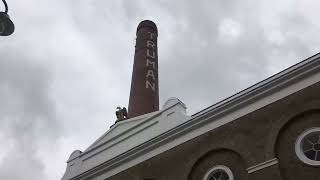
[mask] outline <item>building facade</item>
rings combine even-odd
[[[76,150],[70,155],[65,173],[62,180],[78,180],[82,179],[101,180],[217,180],[320,180],[320,54],[317,54],[269,78],[191,116],[187,115],[185,104],[176,98],[169,99],[160,110],[119,121],[83,152]]]

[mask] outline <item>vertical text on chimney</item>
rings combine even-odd
[[[156,51],[155,53],[156,47],[156,45],[153,40],[154,40],[155,34],[150,32],[146,32],[150,35],[150,40],[149,38],[146,42],[146,54],[147,58],[146,61],[147,71],[145,84],[147,89],[150,88],[153,90],[151,91],[155,91],[156,87],[155,89],[156,83],[155,84],[156,79],[155,75],[156,65],[155,61],[156,55]]]

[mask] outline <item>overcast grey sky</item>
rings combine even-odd
[[[73,150],[78,149],[83,150],[108,129],[116,119],[114,113],[117,106],[127,106],[128,101],[134,50],[136,27],[141,20],[150,19],[158,25],[160,96],[160,106],[170,97],[177,97],[186,104],[190,115],[304,59],[320,51],[320,23],[319,18],[320,1],[314,0],[222,0],[200,0],[196,1],[166,0],[151,1],[143,0],[26,0],[7,0],[10,14],[16,26],[16,31],[12,36],[0,38],[0,179],[17,180],[55,180],[61,178],[66,168],[66,161]]]

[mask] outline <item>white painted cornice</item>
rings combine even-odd
[[[67,169],[63,179],[72,179],[80,174],[90,171],[94,168],[104,164],[104,162],[116,159],[132,149],[156,137],[172,128],[181,124],[190,119],[190,117],[186,115],[186,107],[178,98],[171,98],[164,104],[163,110],[150,113],[140,116],[118,122],[115,124],[105,133],[83,152],[77,150],[72,153],[67,163]]]

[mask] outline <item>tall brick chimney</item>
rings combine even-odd
[[[159,110],[159,94],[158,71],[158,62],[157,41],[158,31],[155,23],[148,20],[143,20],[138,26],[136,34],[136,42],[134,60],[132,76],[131,87],[129,102],[128,113],[128,117],[131,118],[141,115]]]

